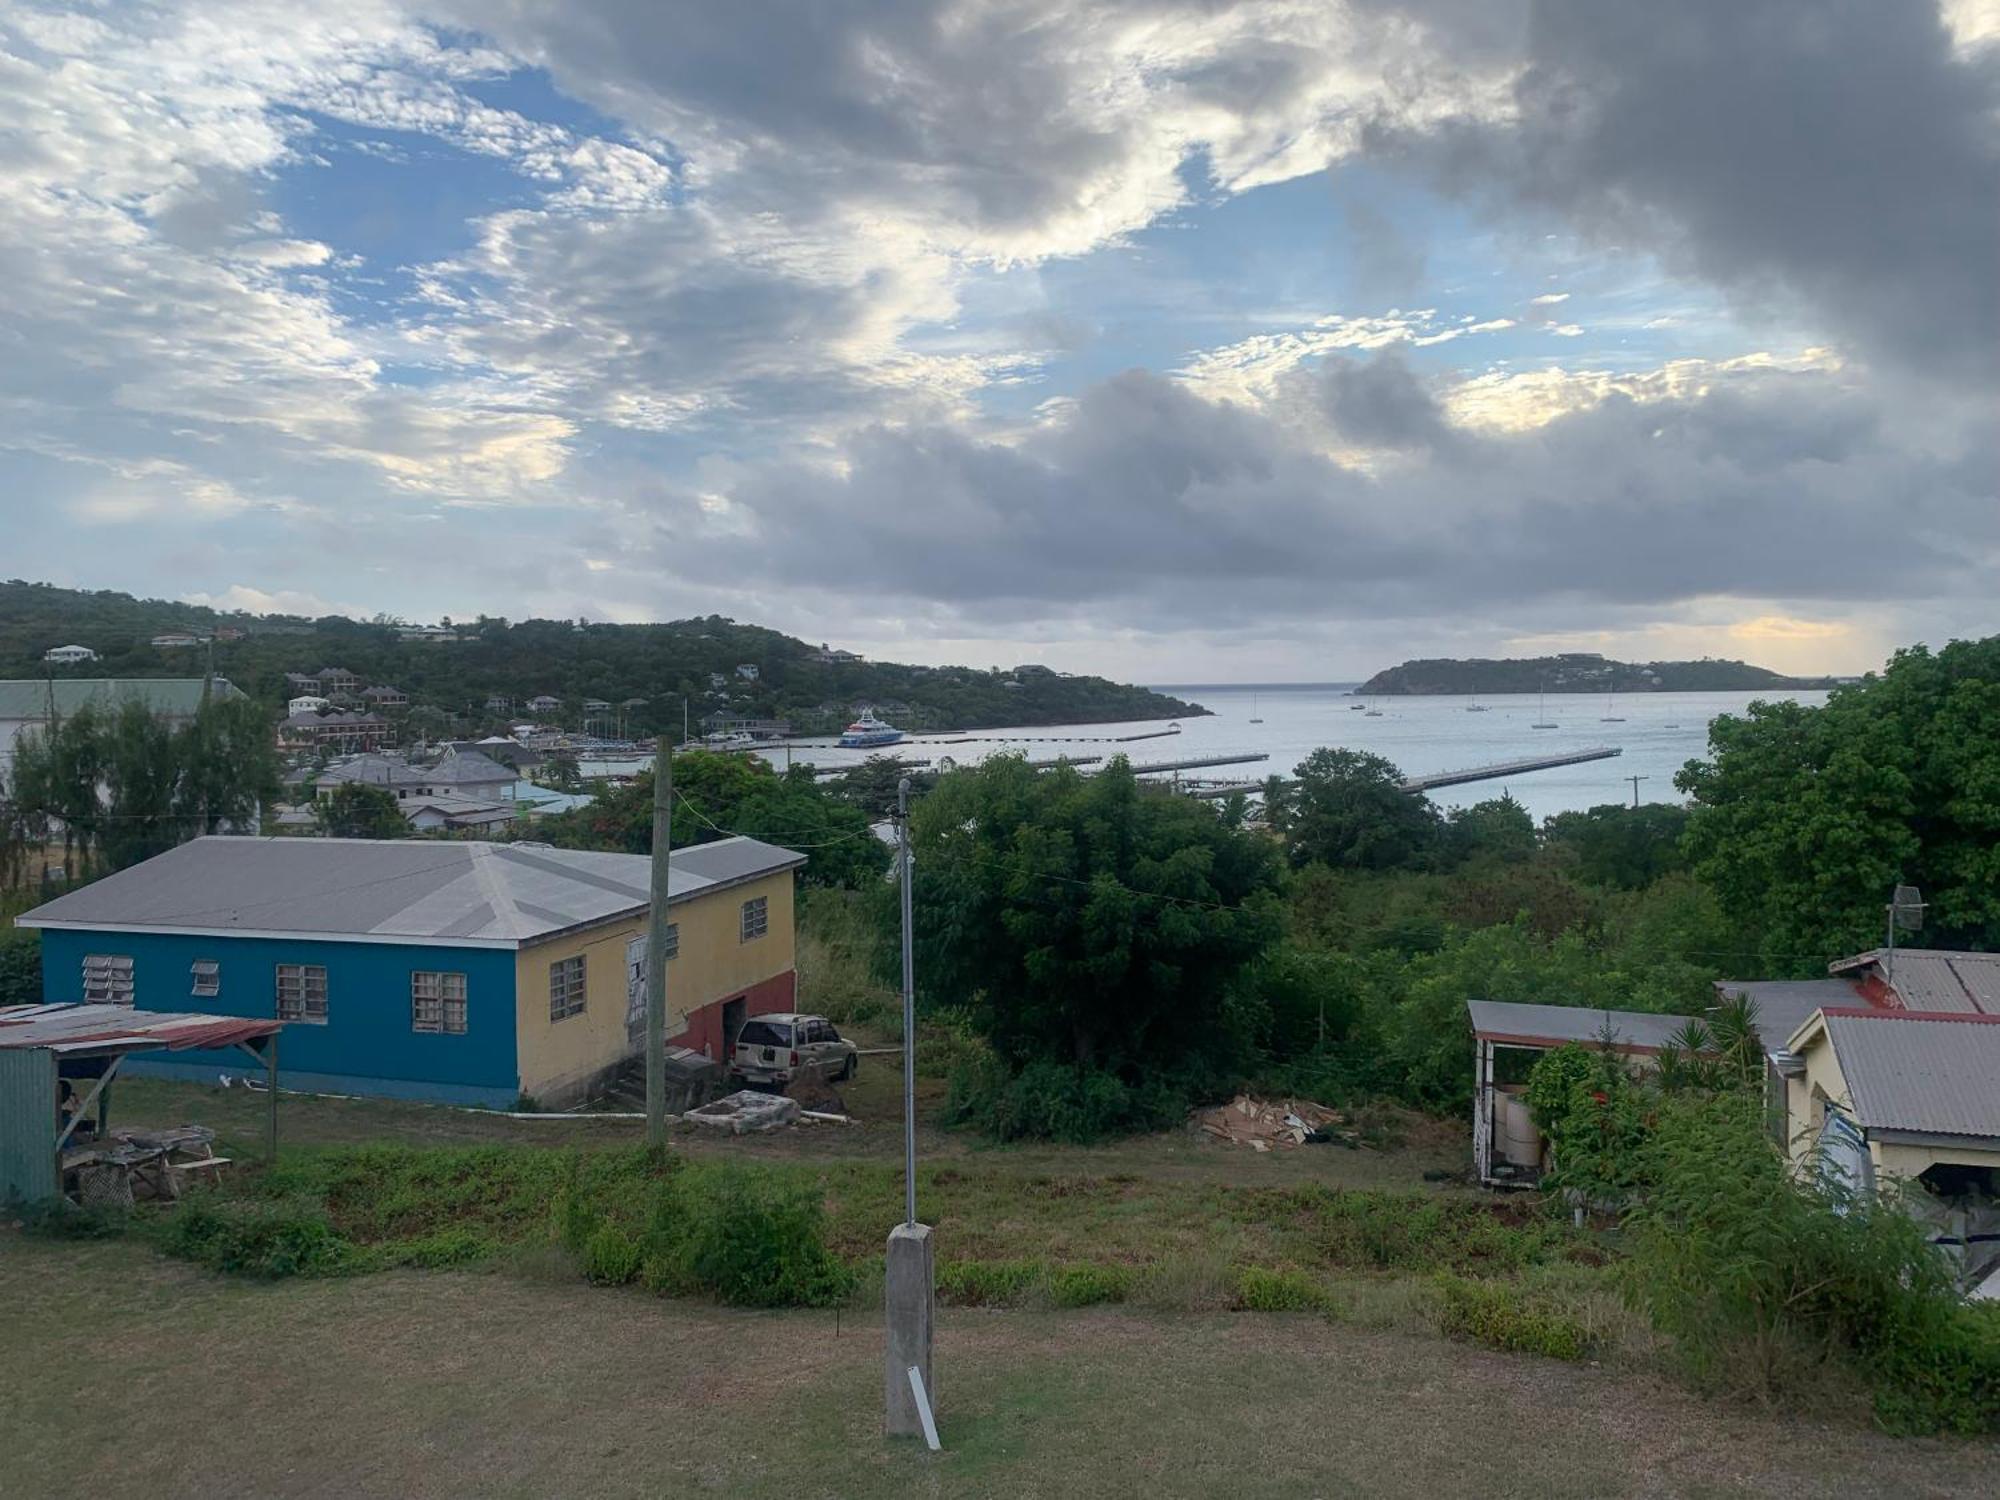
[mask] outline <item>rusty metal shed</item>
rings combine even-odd
[[[264,1065],[271,1090],[267,1148],[275,1157],[277,1094],[275,1086],[279,1021],[196,1013],[151,1012],[111,1004],[45,1004],[0,1008],[0,1201],[16,1199],[32,1202],[58,1195],[61,1188],[60,1156],[77,1124],[96,1106],[100,1132],[108,1120],[108,1088],[125,1057],[136,1052],[237,1046]],[[89,1090],[71,1120],[58,1120],[58,1097],[61,1080],[89,1081]]]

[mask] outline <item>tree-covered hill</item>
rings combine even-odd
[[[1619,662],[1591,652],[1523,659],[1415,659],[1377,673],[1355,691],[1364,695],[1448,695],[1482,693],[1625,693],[1667,691],[1749,691],[1829,687],[1831,679],[1790,677],[1739,661],[1707,658],[1687,661]]]
[[[842,655],[769,629],[714,616],[652,625],[482,618],[456,624],[461,640],[406,641],[386,616],[368,621],[229,614],[109,591],[78,591],[16,580],[0,583],[0,679],[60,675],[134,677],[197,675],[202,669],[206,648],[154,648],[153,636],[175,630],[235,637],[215,640],[215,670],[275,710],[287,696],[285,674],[337,666],[356,674],[364,685],[394,686],[410,696],[413,712],[429,712],[437,732],[469,732],[516,716],[528,700],[544,694],[563,700],[562,723],[582,728],[584,702],[646,700],[622,713],[622,727],[629,735],[678,730],[685,701],[691,726],[708,714],[789,718],[802,733],[837,730],[861,703],[872,704],[906,730],[1194,717],[1207,710],[1136,686],[1029,666],[1011,672],[840,659]],[[48,667],[41,654],[52,645],[87,645],[101,658],[78,667]],[[488,698],[509,698],[516,714],[485,709]]]

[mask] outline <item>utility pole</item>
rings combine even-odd
[[[656,738],[651,866],[651,891],[645,973],[646,995],[645,1063],[647,1135],[649,1146],[662,1147],[665,1143],[665,1084],[666,962],[671,844],[671,746],[667,734]]]
[[[915,1048],[912,875],[908,822],[908,776],[899,779],[897,806],[898,845],[902,923],[905,1176],[905,1221],[891,1229],[886,1246],[884,1302],[885,1340],[885,1434],[923,1436],[936,1447],[934,1417],[938,1398],[932,1362],[936,1262],[931,1228],[916,1221],[914,1075]]]
[[[1639,783],[1651,777],[1644,775],[1634,775],[1623,778],[1632,784],[1633,790],[1633,798],[1632,805],[1635,810],[1639,807]]]
[[[900,887],[902,982],[906,1226],[916,1225],[915,1147],[914,996],[912,871],[909,846],[908,813],[909,777],[899,778],[897,815]]]

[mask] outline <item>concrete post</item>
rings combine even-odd
[[[885,1304],[885,1433],[890,1436],[923,1436],[922,1422],[907,1378],[909,1367],[917,1367],[935,1414],[940,1404],[932,1366],[934,1307],[934,1247],[930,1225],[908,1223],[895,1226],[887,1240]]]

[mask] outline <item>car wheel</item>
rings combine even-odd
[[[838,1077],[838,1081],[850,1081],[855,1077],[858,1066],[858,1055],[850,1052]]]

